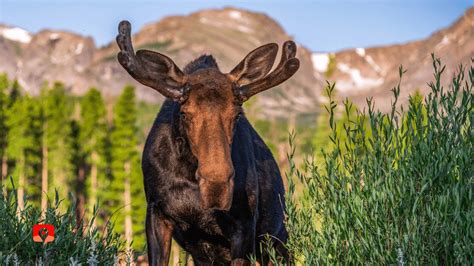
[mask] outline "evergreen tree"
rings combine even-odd
[[[72,165],[73,171],[75,178],[71,185],[72,185],[71,191],[74,190],[76,203],[75,207],[75,213],[77,222],[79,225],[85,217],[85,204],[86,200],[85,187],[85,175],[84,162],[85,158],[83,153],[79,135],[80,135],[80,127],[78,121],[72,119],[70,123],[71,131],[71,158],[73,163]]]
[[[72,111],[71,105],[65,91],[64,85],[57,82],[53,84],[52,88],[44,87],[41,95],[43,115],[43,129],[42,152],[43,162],[42,167],[42,209],[45,210],[47,202],[47,192],[53,193],[56,188],[61,199],[66,199],[68,194],[73,169],[71,161],[72,152],[71,151],[71,128],[70,119]]]
[[[4,181],[8,175],[8,169],[9,165],[13,163],[13,160],[9,160],[7,151],[8,143],[8,127],[7,122],[8,124],[9,116],[10,114],[14,115],[14,112],[11,112],[12,107],[14,106],[15,102],[21,98],[20,86],[17,80],[15,78],[12,85],[7,99],[7,103],[5,113],[5,132],[4,130],[5,138],[5,149],[3,155],[1,164],[2,173],[4,176]],[[3,188],[6,189],[6,186]]]
[[[96,205],[99,199],[98,192],[104,190],[105,177],[106,171],[106,151],[105,147],[107,134],[106,111],[105,105],[100,92],[96,88],[91,88],[81,101],[81,111],[80,122],[79,141],[83,158],[83,163],[78,173],[79,180],[83,174],[88,184],[78,184],[86,187],[89,210],[93,210],[94,205]]]
[[[6,74],[1,74],[0,77],[0,158],[1,162],[0,175],[0,184],[3,185],[5,184],[7,167],[6,146],[7,148],[7,133],[8,129],[6,125],[7,114],[8,106],[8,95],[7,97],[9,83],[8,78]]]
[[[20,86],[18,80],[15,79],[13,82],[9,95],[8,104],[8,108],[11,108],[16,101],[21,98],[21,91]]]
[[[38,123],[39,113],[39,106],[29,95],[16,99],[8,113],[7,122],[7,126],[9,130],[7,134],[7,139],[8,145],[6,151],[8,158],[14,161],[14,170],[12,174],[14,179],[14,183],[18,190],[18,208],[23,210],[24,204],[25,192],[29,197],[34,198],[40,195],[35,184],[35,177],[40,165],[40,159],[39,144],[41,133],[40,127]]]
[[[145,199],[142,187],[143,182],[141,177],[139,163],[139,157],[137,147],[137,125],[136,127],[137,115],[134,87],[128,86],[124,89],[115,106],[114,111],[113,126],[111,136],[112,179],[106,197],[109,202],[116,208],[123,208],[125,214],[116,216],[116,228],[120,233],[124,233],[126,239],[129,245],[132,243],[133,231],[143,231],[145,213],[143,208]],[[144,241],[137,238],[144,234],[137,234],[134,243],[136,247],[141,247]]]
[[[28,116],[30,124],[29,123],[28,129],[33,145],[27,149],[26,160],[29,165],[27,173],[27,182],[25,187],[25,191],[29,201],[36,207],[39,207],[41,196],[41,181],[39,173],[41,172],[42,155],[41,151],[42,135],[42,112],[41,103],[38,98],[27,97],[28,103]]]

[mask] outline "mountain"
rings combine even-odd
[[[403,44],[377,47],[351,49],[333,53],[312,53],[302,45],[298,44],[298,57],[302,63],[300,69],[294,77],[280,86],[260,94],[256,98],[254,110],[261,116],[268,118],[293,118],[308,115],[312,116],[320,110],[321,89],[326,80],[335,81],[339,97],[349,97],[359,106],[364,107],[366,97],[373,97],[378,109],[386,111],[390,108],[391,90],[398,83],[398,66],[403,65],[408,71],[403,77],[400,103],[406,103],[408,96],[417,90],[425,94],[428,90],[426,83],[432,80],[432,71],[431,52],[441,58],[450,73],[444,76],[446,81],[460,63],[469,64],[474,55],[473,35],[474,8],[469,8],[459,20],[452,25],[433,34],[428,38]],[[93,38],[70,32],[46,30],[33,34],[14,26],[0,25],[0,72],[6,72],[12,77],[16,77],[25,90],[33,94],[38,93],[44,81],[60,80],[65,83],[71,93],[81,95],[93,86],[98,87],[106,97],[112,98],[118,95],[126,83],[136,85],[138,97],[143,100],[155,103],[162,101],[162,97],[156,92],[135,82],[116,61],[118,49],[114,41],[104,47],[96,48]],[[214,54],[222,71],[227,72],[240,62],[248,52],[265,43],[276,42],[281,45],[285,40],[292,39],[279,24],[265,14],[233,8],[204,10],[184,16],[171,16],[143,27],[132,37],[136,49],[151,49],[168,55],[182,68],[191,60],[203,54]]]
[[[139,99],[158,103],[163,99],[157,92],[134,81],[117,62],[116,57],[118,48],[114,41],[100,49],[95,46],[92,38],[69,32],[44,30],[36,34],[31,34],[19,28],[0,25],[0,55],[3,60],[0,63],[0,72],[5,71],[11,76],[16,76],[24,88],[31,93],[36,94],[45,80],[51,81],[59,80],[65,83],[73,94],[83,94],[91,85],[101,89],[106,97],[116,97],[126,83],[136,85]],[[271,18],[263,14],[232,8],[205,10],[185,16],[171,16],[145,26],[132,36],[135,49],[149,49],[163,53],[169,56],[182,68],[190,61],[203,54],[213,54],[223,72],[228,72],[244,58],[247,53],[259,46],[273,41],[281,45],[285,41],[292,38]],[[319,93],[311,59],[311,52],[303,46],[298,44],[298,57],[301,62],[300,70],[289,82],[259,95],[256,104],[260,115],[267,117],[286,117],[291,114],[313,114],[318,111],[318,97]]]
[[[474,57],[474,8],[470,8],[452,25],[434,33],[426,39],[410,42],[403,44],[378,47],[349,49],[335,53],[313,53],[312,58],[315,69],[315,75],[318,80],[327,79],[336,82],[337,96],[341,98],[349,97],[356,104],[361,107],[366,107],[366,97],[374,97],[375,107],[384,112],[389,111],[392,98],[391,89],[397,84],[399,79],[398,69],[401,64],[407,71],[402,80],[399,103],[403,104],[408,101],[408,97],[416,91],[425,94],[430,90],[426,83],[433,80],[433,71],[431,53],[440,58],[446,66],[443,83],[447,84],[452,75],[457,69],[459,64],[469,65]]]

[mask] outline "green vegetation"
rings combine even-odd
[[[142,246],[144,242],[144,225],[146,209],[146,204],[143,186],[143,180],[141,176],[140,159],[137,147],[138,141],[136,135],[138,128],[136,127],[137,119],[137,110],[135,100],[135,94],[133,86],[126,86],[116,104],[114,110],[113,126],[110,137],[112,178],[108,187],[105,197],[105,201],[112,206],[124,206],[124,211],[116,217],[116,222],[118,231],[124,234],[128,244],[131,244],[133,239]],[[132,224],[137,225],[132,230]],[[122,193],[123,197],[116,197]],[[134,231],[137,235],[133,238]]]
[[[5,153],[7,160],[15,162],[15,167],[8,169],[18,187],[18,208],[23,210],[25,194],[35,198],[40,197],[38,181],[35,177],[39,170],[41,165],[40,135],[41,127],[38,122],[41,118],[41,114],[36,100],[28,96],[21,96],[12,101],[10,107],[7,111],[7,116],[5,120],[7,128],[7,145],[5,149]]]
[[[448,88],[442,88],[440,80],[444,69],[438,59],[434,59],[435,81],[429,84],[432,92],[423,100],[420,95],[411,98],[406,109],[395,108],[401,86],[394,87],[394,105],[391,113],[383,114],[373,110],[372,100],[368,100],[368,113],[348,117],[341,130],[333,116],[337,105],[331,97],[328,107],[331,149],[322,153],[323,164],[319,165],[310,157],[300,171],[293,161],[294,149],[289,157],[290,161],[287,224],[290,234],[288,246],[296,262],[306,265],[363,264],[402,265],[406,264],[445,265],[457,264],[466,265],[471,263],[474,248],[473,221],[473,189],[472,174],[474,170],[473,94],[474,68],[470,67],[466,78],[465,69],[461,67]],[[303,185],[303,195],[295,195],[295,176]],[[328,95],[333,87],[328,86]],[[294,142],[294,135],[289,141]],[[400,79],[403,72],[400,68]]]
[[[315,121],[300,123],[297,118],[268,120],[257,115],[259,111],[254,98],[245,104],[246,114],[271,149],[281,169],[287,173],[287,226],[290,236],[288,247],[296,265],[343,264],[470,264],[474,248],[472,175],[474,171],[473,110],[473,94],[474,68],[460,68],[448,88],[441,87],[441,78],[444,68],[436,58],[434,82],[430,83],[431,93],[424,97],[416,92],[405,107],[396,107],[401,85],[395,87],[392,113],[384,114],[374,111],[372,101],[368,99],[368,112],[363,113],[347,99],[341,107],[335,100],[335,84],[328,83],[326,91],[328,103]],[[99,89],[92,89],[80,99],[67,95],[62,84],[45,85],[39,96],[32,97],[22,91],[17,83],[0,74],[0,151],[3,194],[0,203],[0,264],[59,264],[106,265],[127,260],[124,250],[133,247],[136,257],[145,251],[145,201],[142,176],[139,163],[143,143],[159,107],[136,100],[133,86],[125,87],[120,97],[111,103],[104,101]],[[31,226],[39,222],[53,223],[56,227],[57,239],[46,246],[31,241]],[[185,261],[186,256],[174,243],[171,256],[173,265]],[[272,249],[264,246],[278,265],[282,265]],[[286,143],[289,130],[297,133],[290,136],[290,147]],[[11,176],[12,182],[4,181]]]
[[[332,53],[328,55],[329,59],[329,60],[326,72],[325,71],[325,76],[326,78],[330,78],[333,74],[336,69],[337,65],[336,59],[334,53],[333,55]]]
[[[50,86],[46,83],[41,90],[40,95],[33,97],[23,92],[16,81],[10,82],[4,74],[0,78],[0,144],[2,184],[3,191],[12,193],[15,184],[18,197],[16,204],[18,211],[24,210],[26,201],[41,213],[41,218],[45,217],[50,200],[56,192],[63,203],[59,207],[63,212],[76,205],[76,223],[85,220],[102,230],[110,219],[118,225],[114,227],[114,231],[128,236],[126,244],[142,252],[145,244],[144,221],[145,200],[139,160],[139,146],[144,141],[138,130],[137,107],[133,87],[126,87],[117,102],[113,114],[113,121],[107,121],[107,108],[99,90],[92,88],[79,100],[66,93],[63,84],[57,82]],[[5,181],[10,175],[13,179],[13,184]],[[97,215],[94,214],[94,206],[98,206]]]
[[[17,212],[18,207],[16,197],[16,189],[6,195],[0,195],[0,250],[0,265],[7,265],[112,265],[116,262],[126,261],[127,255],[124,251],[124,244],[119,235],[113,232],[113,227],[109,224],[104,225],[104,229],[100,231],[92,225],[96,214],[91,217],[89,224],[75,219],[75,205],[69,206],[65,212],[60,211],[60,205],[64,204],[56,198],[47,209],[44,219],[40,218],[42,214],[38,209],[25,202],[24,208],[21,212]],[[32,238],[32,227],[39,222],[55,225],[55,241],[46,244],[34,242]]]
[[[6,175],[4,167],[6,164],[6,154],[7,136],[8,129],[6,123],[7,113],[9,105],[9,101],[7,93],[8,93],[7,88],[8,90],[9,85],[8,79],[6,74],[2,74],[0,77],[0,164],[1,162],[0,169],[0,181],[2,184]]]
[[[41,189],[41,191],[47,191],[51,194],[55,188],[63,187],[64,189],[59,190],[59,195],[61,199],[66,199],[69,192],[69,186],[63,185],[71,183],[73,178],[73,162],[71,157],[72,143],[72,129],[69,122],[72,114],[72,109],[71,100],[67,95],[63,84],[56,82],[49,88],[47,84],[42,88],[41,95],[36,101],[35,107],[40,108],[41,117],[40,120],[42,129],[39,135],[41,136],[41,151],[43,160],[42,165],[42,179],[47,183]],[[42,193],[42,208],[46,209],[46,193]]]

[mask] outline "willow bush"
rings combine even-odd
[[[335,148],[322,153],[324,164],[318,164],[310,157],[302,168],[296,167],[293,159],[294,151],[289,155],[290,169],[287,173],[289,188],[287,199],[287,226],[290,236],[288,246],[295,264],[311,265],[354,264],[402,265],[406,264],[443,265],[461,264],[466,265],[472,263],[474,251],[473,202],[474,151],[473,128],[473,89],[474,71],[471,60],[470,69],[460,66],[447,89],[440,84],[445,67],[433,55],[434,81],[428,84],[432,91],[424,98],[411,96],[408,106],[399,108],[397,104],[400,90],[400,83],[393,90],[392,112],[385,114],[375,111],[371,99],[367,99],[367,112],[359,112],[345,123],[342,131],[337,129],[335,116],[337,105],[331,95],[335,84],[328,84],[327,92],[331,99],[327,109],[330,115],[329,124],[332,130],[330,140]],[[304,195],[295,195],[294,176],[304,185]],[[347,101],[344,108],[349,116],[350,105]],[[400,68],[400,81],[405,72]],[[290,145],[294,140],[294,136],[290,136]]]
[[[41,218],[40,210],[26,202],[24,210],[18,211],[16,196],[16,191],[14,190],[8,193],[0,195],[0,265],[117,265],[127,260],[124,251],[124,242],[120,238],[118,234],[114,233],[110,224],[100,230],[92,225],[96,215],[96,211],[89,222],[77,221],[74,206],[69,207],[66,212],[62,212],[61,204],[57,193],[54,201],[47,209],[45,218]],[[55,240],[45,244],[32,241],[32,226],[38,223],[53,224],[55,228]]]

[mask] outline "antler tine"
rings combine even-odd
[[[116,38],[116,41],[120,49],[120,51],[117,56],[118,61],[131,76],[142,83],[147,83],[143,85],[151,86],[153,85],[153,81],[151,77],[147,74],[146,63],[139,59],[136,55],[132,44],[131,33],[131,23],[125,20],[120,22],[118,29],[118,34]]]
[[[240,96],[242,101],[246,100],[252,96],[260,92],[268,89],[278,85],[290,78],[299,68],[300,64],[299,60],[295,58],[296,52],[296,44],[292,41],[286,41],[283,46],[281,59],[278,65],[275,70],[262,79],[256,81],[252,83],[245,85],[240,88]]]
[[[120,49],[120,51],[117,56],[119,62],[132,77],[139,82],[156,90],[165,96],[174,99],[180,99],[183,95],[182,91],[177,88],[182,80],[182,73],[175,65],[170,58],[156,52],[144,50],[140,50],[135,54],[132,43],[131,36],[131,24],[127,21],[122,21],[119,25],[116,41]]]
[[[118,44],[121,51],[132,52],[133,54],[133,48],[131,40],[131,23],[125,20],[120,22],[118,29],[119,34],[116,38],[116,40]]]
[[[290,58],[294,58],[296,55],[296,49],[297,51],[296,44],[292,41],[287,41],[283,44],[282,51],[282,56],[280,61],[279,64],[276,69],[281,68],[285,62],[289,60]]]
[[[130,22],[126,21],[121,21],[118,28],[119,33],[116,38],[116,41],[120,49],[120,51],[117,56],[119,62],[132,77],[142,79],[142,75],[139,71],[140,67],[134,51],[131,39],[131,26]]]

